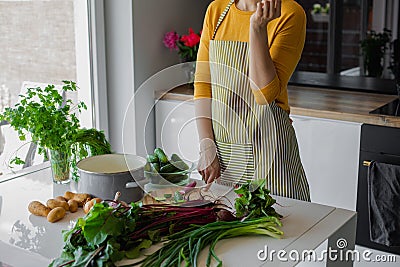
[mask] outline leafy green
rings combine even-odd
[[[104,253],[108,259],[112,261],[113,263],[122,260],[125,256],[125,252],[123,251],[121,251],[121,245],[114,237],[107,242],[107,245],[105,249],[105,253]],[[106,262],[104,259],[103,260],[103,262]]]
[[[134,248],[130,250],[125,253],[125,256],[130,259],[138,258],[140,255],[140,250],[148,248],[151,246],[153,242],[150,240],[145,239],[141,241],[139,245],[135,246]]]
[[[106,240],[108,236],[117,236],[121,234],[123,230],[124,225],[118,223],[120,218],[113,216],[114,209],[106,204],[101,203],[93,207],[93,212],[89,213],[89,216],[86,216],[83,220],[83,218],[78,219],[77,225],[83,229],[84,236],[87,241],[95,246],[102,244]]]
[[[276,200],[270,195],[270,191],[265,188],[265,179],[260,179],[241,185],[233,191],[238,194],[238,198],[235,199],[235,203],[236,217],[241,218],[246,217],[247,219],[252,218],[257,218],[265,216],[271,216],[279,218],[283,216],[279,215],[272,206],[276,203]]]
[[[123,245],[129,244],[129,239],[128,235],[134,230],[137,220],[137,214],[138,206],[134,203],[129,207],[118,206],[116,209],[103,202],[95,204],[88,214],[82,218],[80,218],[72,229],[67,231],[63,231],[63,238],[65,243],[62,254],[59,258],[54,260],[50,266],[58,266],[70,262],[71,266],[84,266],[94,260],[98,266],[114,266],[114,262],[121,260],[125,257],[125,253]],[[143,247],[148,243],[140,245]],[[134,250],[135,246],[129,249]]]
[[[79,160],[90,155],[106,154],[111,153],[111,147],[109,143],[106,139],[103,132],[95,129],[82,129],[77,116],[81,111],[87,109],[84,102],[73,103],[71,99],[65,99],[55,87],[55,85],[48,85],[44,88],[39,87],[33,88],[27,88],[26,95],[20,95],[20,101],[13,108],[9,107],[5,109],[4,113],[0,115],[0,120],[6,120],[18,133],[20,140],[25,141],[27,132],[32,136],[32,142],[38,144],[38,152],[47,158],[47,149],[59,151],[65,153],[67,157],[71,157],[71,165],[73,172],[73,178],[78,181],[78,174],[76,164]],[[76,83],[72,81],[63,81],[63,92],[73,91],[77,91]],[[24,164],[24,161],[17,157],[10,161],[10,164]]]

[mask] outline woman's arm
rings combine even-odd
[[[281,14],[281,0],[267,0],[262,2],[250,19],[250,32],[249,36],[250,58],[250,65],[249,76],[252,81],[251,86],[257,103],[262,105],[270,103],[280,96],[286,88],[290,77],[294,71],[297,64],[300,59],[305,40],[306,18],[304,11],[296,2],[289,4],[283,9]],[[267,28],[275,31],[273,40],[268,40],[268,35]],[[275,29],[267,24],[278,17]],[[270,6],[274,7],[276,4],[275,8],[269,8]]]
[[[212,183],[215,179],[220,177],[220,170],[219,161],[217,155],[217,150],[214,139],[212,123],[211,108],[211,98],[201,98],[195,100],[195,115],[198,132],[200,143],[200,154],[198,166],[198,172],[202,175],[203,179],[206,183]]]
[[[218,158],[216,152],[216,146],[214,141],[214,137],[212,123],[212,114],[211,109],[212,97],[210,76],[209,55],[209,43],[212,33],[209,21],[210,15],[210,6],[207,10],[204,21],[198,54],[196,68],[194,98],[196,124],[200,142],[200,156],[198,166],[199,173],[202,175],[203,179],[206,183],[210,183],[220,176],[220,170]]]
[[[268,23],[274,19],[279,17],[281,13],[281,0],[263,0],[257,4],[256,12],[251,16],[249,34],[249,76],[252,89],[253,88],[262,88],[273,81],[276,75],[275,67],[269,51],[268,42],[268,37],[266,29]]]

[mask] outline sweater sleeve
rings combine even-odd
[[[275,100],[281,94],[283,90],[287,90],[287,85],[291,75],[292,75],[300,59],[302,51],[304,46],[306,29],[306,17],[304,12],[301,8],[290,14],[287,18],[283,18],[282,23],[278,24],[276,34],[271,41],[270,49],[269,51],[276,70],[276,75],[272,81],[264,87],[259,89],[255,88],[252,89],[257,103],[263,105],[270,103]]]
[[[210,15],[211,4],[207,9],[204,20],[200,43],[198,52],[197,57],[195,78],[194,87],[194,99],[205,98],[212,98],[211,81],[209,61],[209,42],[212,36],[212,29],[210,23],[211,20]]]

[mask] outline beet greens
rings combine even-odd
[[[65,244],[61,256],[53,261],[50,266],[114,266],[114,263],[125,258],[136,258],[140,256],[140,251],[176,232],[186,229],[193,224],[198,225],[202,225],[214,222],[218,219],[217,214],[221,207],[213,204],[203,207],[179,207],[162,204],[146,205],[141,205],[133,203],[129,206],[124,206],[120,204],[114,207],[114,202],[108,203],[103,201],[102,203],[96,203],[87,215],[82,218],[79,218],[74,227],[68,231],[63,231],[63,236]]]

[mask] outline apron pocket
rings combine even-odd
[[[217,146],[218,154],[221,170],[221,177],[219,182],[226,185],[230,186],[247,182],[253,180],[254,172],[254,166],[253,147],[251,143],[243,144],[238,144],[228,143],[216,141]]]

